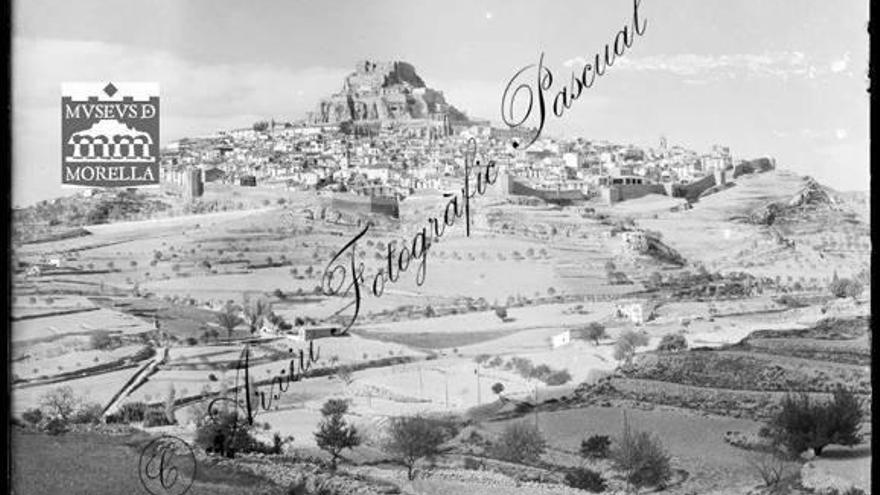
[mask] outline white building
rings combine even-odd
[[[570,343],[571,339],[571,334],[570,330],[567,330],[551,337],[551,344],[554,349],[564,346]]]

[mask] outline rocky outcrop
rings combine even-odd
[[[827,189],[812,178],[808,177],[804,186],[786,201],[768,203],[754,210],[748,217],[748,222],[759,225],[772,226],[781,218],[795,218],[799,212],[819,208],[838,209],[838,201]]]
[[[792,207],[821,206],[832,206],[837,204],[835,198],[829,194],[828,190],[812,178],[808,176],[805,186],[797,193],[789,199],[787,206]]]
[[[345,77],[341,91],[321,100],[316,111],[310,115],[310,120],[315,123],[334,123],[353,122],[362,124],[420,120],[442,123],[467,122],[467,117],[462,113],[446,102],[442,92],[429,88],[410,63],[402,62],[384,62],[362,61],[357,64],[354,72]]]

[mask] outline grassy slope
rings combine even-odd
[[[139,481],[138,472],[139,453],[133,444],[139,445],[145,441],[126,436],[119,437],[77,433],[54,437],[43,434],[25,433],[18,429],[12,429],[12,489],[17,495],[76,494],[101,495],[134,494],[147,493]],[[255,476],[199,465],[196,481],[187,493],[194,495],[223,495],[265,493],[281,493],[280,489]]]

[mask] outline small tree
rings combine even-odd
[[[522,421],[510,424],[505,428],[497,441],[492,445],[491,450],[494,455],[506,461],[520,463],[535,463],[546,450],[546,442],[537,427],[529,421]]]
[[[439,447],[446,439],[444,429],[438,422],[422,416],[392,418],[389,428],[389,439],[386,445],[386,449],[400,460],[407,468],[407,474],[409,481],[414,479],[414,466],[419,459],[426,458],[432,458],[440,452]]]
[[[351,371],[348,366],[339,366],[336,370],[335,374],[337,378],[338,378],[347,385],[351,385],[354,380],[353,375]]]
[[[638,347],[646,346],[648,343],[647,335],[630,330],[621,333],[615,345],[614,354],[614,358],[627,364],[631,363],[633,357],[635,353],[635,349]]]
[[[55,389],[43,395],[40,401],[41,406],[47,411],[47,416],[57,418],[65,422],[69,421],[78,409],[81,401],[75,395],[73,389],[69,386],[64,386]]]
[[[616,468],[622,472],[628,483],[636,487],[663,486],[671,477],[670,458],[657,438],[647,432],[631,430],[624,415],[624,425],[622,434],[611,450],[611,458]]]
[[[164,405],[164,413],[168,424],[176,424],[176,418],[174,413],[176,392],[173,383],[169,383],[168,391],[166,397]]]
[[[231,339],[233,331],[240,324],[244,322],[239,316],[239,308],[232,304],[227,303],[217,316],[218,322],[222,328],[224,328],[227,332],[227,340]]]
[[[315,435],[316,442],[319,448],[326,451],[332,456],[331,463],[332,469],[335,470],[342,451],[360,445],[361,440],[355,427],[347,423],[343,417],[348,411],[348,403],[340,399],[329,399],[322,407],[321,411],[323,418]]]
[[[579,333],[581,338],[593,341],[595,346],[599,344],[599,340],[608,337],[605,326],[600,323],[596,322],[591,322],[586,328],[582,329]]]
[[[831,401],[823,404],[812,402],[806,392],[795,395],[788,394],[782,399],[780,411],[773,417],[770,424],[773,438],[788,449],[791,454],[799,454],[810,447],[818,457],[826,445],[833,444],[849,446],[861,443],[860,426],[863,413],[858,399],[851,390],[838,385]]]
[[[503,321],[505,321],[508,317],[508,312],[506,307],[496,307],[494,310],[497,317]]]
[[[493,393],[500,396],[500,394],[504,391],[504,387],[505,388],[503,384],[499,382],[496,382],[496,383],[492,385],[491,389]]]
[[[252,301],[246,300],[245,309],[245,319],[252,334],[257,331],[264,318],[272,313],[271,304],[263,298],[258,298]]]
[[[686,338],[680,334],[668,334],[663,336],[658,346],[657,350],[662,351],[678,351],[687,349],[688,346]]]

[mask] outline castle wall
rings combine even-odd
[[[657,194],[666,195],[667,191],[663,184],[625,184],[623,185],[614,185],[601,188],[601,193],[603,200],[607,203],[611,204],[622,201],[636,199],[651,194]]]
[[[704,192],[717,184],[715,175],[713,174],[691,183],[683,185],[677,185],[673,188],[674,192],[674,197],[683,197],[690,201],[694,201]]]
[[[739,163],[734,168],[732,175],[733,178],[746,174],[760,173],[775,169],[775,164],[772,159],[764,157]]]

